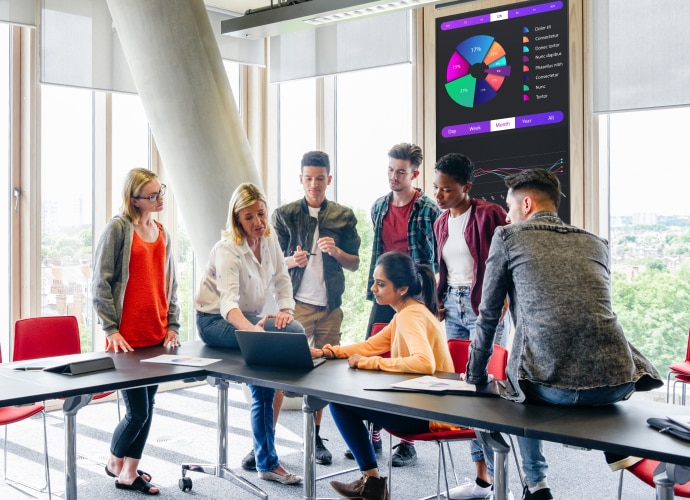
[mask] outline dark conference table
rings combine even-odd
[[[245,365],[238,351],[211,348],[200,342],[190,342],[172,351],[161,347],[138,349],[131,353],[109,354],[115,361],[116,370],[73,377],[43,372],[17,372],[7,369],[0,370],[0,405],[5,406],[65,397],[66,443],[66,498],[76,499],[76,461],[74,420],[77,410],[90,401],[90,394],[187,378],[208,376],[222,380],[253,384],[305,394],[305,442],[305,499],[315,498],[314,456],[314,411],[327,402],[335,402],[383,410],[391,413],[450,423],[488,431],[537,438],[569,445],[649,458],[673,464],[690,466],[690,445],[660,433],[647,426],[646,419],[651,416],[683,416],[688,413],[684,407],[658,403],[630,401],[603,408],[571,408],[514,403],[500,398],[372,391],[366,387],[381,387],[417,376],[349,369],[346,360],[330,360],[307,373],[283,371]],[[144,359],[171,353],[179,355],[223,359],[203,368],[139,362]],[[80,354],[86,359],[103,353]],[[497,486],[497,499],[502,489]]]
[[[532,404],[519,404],[501,398],[373,391],[364,389],[368,387],[379,387],[419,376],[350,369],[345,360],[330,360],[310,372],[302,373],[288,372],[245,365],[238,352],[211,348],[198,342],[184,345],[179,352],[202,357],[222,357],[223,361],[207,366],[207,372],[211,375],[238,382],[255,384],[304,394],[325,402],[336,402],[382,410],[396,414],[450,423],[482,430],[541,439],[573,446],[653,459],[668,463],[690,467],[690,444],[660,433],[646,424],[646,419],[653,416],[685,416],[689,413],[685,407],[645,401],[628,401],[605,407],[561,407]],[[313,411],[320,409],[314,406],[309,414],[305,413],[305,499],[315,498],[315,484],[313,454]],[[497,473],[496,498],[500,498],[499,490],[503,487],[503,495],[507,495],[507,484],[498,484],[499,477]]]

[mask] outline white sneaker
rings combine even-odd
[[[478,485],[475,481],[469,481],[469,482],[451,489],[450,489],[446,498],[449,500],[459,500],[482,499],[493,499],[493,494],[491,486],[483,488]]]

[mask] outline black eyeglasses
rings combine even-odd
[[[143,199],[147,200],[151,202],[155,202],[158,200],[159,196],[164,196],[168,187],[164,184],[161,184],[160,191],[158,192],[153,193],[147,196],[143,196],[131,197],[134,199]]]

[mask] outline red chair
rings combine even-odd
[[[442,465],[445,482],[446,496],[449,489],[446,467],[445,451],[443,445],[446,445],[452,468],[455,475],[454,465],[449,443],[455,441],[471,440],[476,437],[474,430],[467,428],[462,429],[436,432],[428,432],[417,434],[402,434],[393,432],[387,429],[389,435],[412,441],[426,441],[435,442],[438,447],[437,478],[437,491],[436,498],[441,498],[440,484],[441,472]],[[470,340],[450,339],[448,344],[456,373],[465,373],[467,363],[469,355]],[[494,345],[494,351],[488,363],[488,372],[498,380],[503,380],[507,379],[506,370],[508,351],[500,345]],[[389,460],[389,491],[392,490],[392,464]],[[456,483],[459,483],[456,476]]]
[[[683,393],[682,391],[681,401],[684,406],[685,402],[685,384],[690,383],[690,328],[688,334],[688,340],[686,350],[685,362],[673,364],[669,366],[670,371],[667,375],[667,381],[666,385],[667,389],[666,400],[667,404],[669,400],[670,380],[672,375],[676,378],[673,384],[673,402],[675,405],[675,387],[677,383],[683,383]]]
[[[377,322],[379,323],[374,323],[372,326],[370,337],[375,335],[379,333],[382,329],[388,325],[388,323],[387,323]],[[390,358],[390,352],[387,352],[380,355],[383,358]]]
[[[655,460],[647,459],[643,459],[633,465],[625,469],[621,470],[621,474],[619,483],[618,496],[619,500],[622,498],[623,471],[627,470],[640,480],[654,488],[658,487],[653,480],[659,474],[665,474],[665,468],[659,468],[660,462]],[[673,490],[674,496],[685,498],[690,498],[690,481],[683,484],[676,484]],[[669,488],[669,495],[663,498],[670,498],[670,485]]]
[[[0,407],[0,425],[4,426],[4,480],[8,482],[7,469],[8,458],[7,457],[8,425],[14,423],[21,421],[40,413],[42,414],[43,420],[44,454],[45,484],[39,491],[45,491],[47,488],[49,499],[51,495],[49,468],[49,458],[47,444],[47,430],[45,408],[44,403],[34,403],[29,405]],[[0,364],[2,361],[2,353],[0,348]],[[24,483],[19,483],[32,488],[33,487]],[[15,480],[8,480],[14,482],[20,482]]]
[[[15,322],[13,361],[19,361],[81,353],[81,343],[79,327],[75,316],[47,316],[21,319]],[[115,391],[93,394],[92,399],[97,400],[111,395]],[[120,418],[119,392],[118,395],[118,420]]]

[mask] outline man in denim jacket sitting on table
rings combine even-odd
[[[628,343],[611,305],[608,241],[586,231],[564,223],[556,214],[560,200],[560,182],[554,174],[542,169],[529,169],[506,178],[509,225],[497,228],[494,234],[487,263],[475,339],[471,343],[467,374],[468,382],[477,384],[487,382],[487,363],[491,354],[496,327],[503,311],[504,298],[508,295],[516,329],[507,367],[508,377],[515,391],[515,400],[565,405],[607,405],[629,398],[635,390],[649,390],[663,385],[658,372],[637,350]],[[539,440],[518,437],[526,483],[522,499],[548,500],[553,498],[546,480],[547,463]],[[485,454],[488,462],[493,457],[490,451]]]

